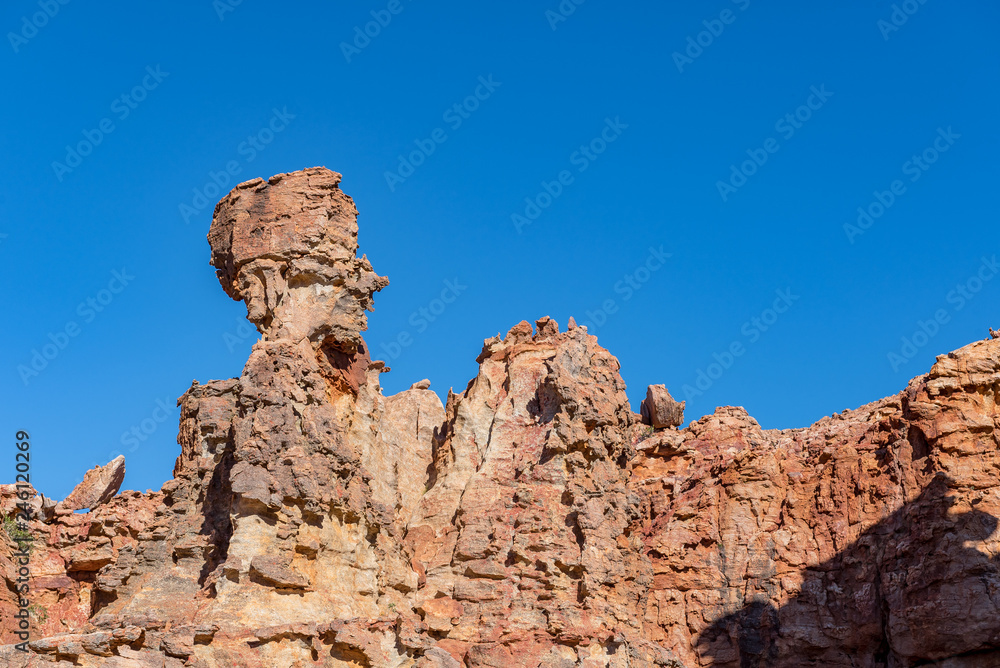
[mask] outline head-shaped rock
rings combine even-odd
[[[216,207],[208,238],[213,253],[211,262],[225,291],[234,299],[246,301],[248,317],[269,340],[288,339],[297,342],[307,338],[316,347],[329,338],[348,351],[361,342],[360,332],[367,328],[365,310],[372,310],[373,294],[388,285],[388,279],[376,275],[366,257],[357,258],[357,210],[351,198],[339,189],[341,174],[319,167],[273,176],[267,182],[259,178],[237,185]]]

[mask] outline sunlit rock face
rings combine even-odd
[[[366,257],[357,258],[358,213],[352,199],[339,189],[341,175],[321,167],[241,183],[217,205],[209,234],[213,264],[223,288],[233,299],[246,301],[249,319],[271,340],[286,338],[296,343],[304,339],[317,342],[329,337],[341,344],[360,344],[360,332],[367,329],[365,311],[371,308],[373,294],[388,285],[388,280],[376,275]]]
[[[1000,340],[979,341],[939,358],[929,374],[913,379],[903,392],[854,410],[826,417],[807,429],[763,430],[740,408],[723,408],[678,432],[657,434],[640,444],[641,453],[634,462],[630,485],[642,498],[644,543],[653,563],[654,578],[643,613],[653,640],[676,650],[686,666],[943,666],[968,668],[1000,665],[1000,588],[998,518],[1000,514]]]
[[[335,172],[314,168],[239,185],[218,204],[209,236],[213,264],[228,296],[246,301],[248,317],[263,332],[239,378],[194,383],[180,399],[179,453],[172,478],[156,493],[116,492],[125,468],[119,459],[97,470],[61,504],[36,496],[30,527],[30,639],[18,650],[18,532],[1,535],[0,664],[7,666],[109,666],[114,668],[435,667],[732,667],[807,666],[983,668],[1000,665],[1000,538],[1000,339],[976,342],[945,356],[898,394],[795,430],[765,430],[740,407],[723,407],[683,428],[683,404],[673,401],[665,384],[650,386],[642,417],[630,408],[616,358],[572,320],[564,332],[548,317],[485,340],[477,374],[464,390],[441,401],[426,380],[387,398],[378,384],[385,365],[371,359],[362,336],[374,294],[388,284],[357,251],[357,212]],[[0,511],[10,516],[18,502],[16,487],[0,485]]]

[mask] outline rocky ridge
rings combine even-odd
[[[372,361],[362,336],[374,294],[388,284],[357,251],[357,211],[335,172],[316,168],[241,183],[217,205],[209,236],[213,265],[228,296],[243,301],[261,336],[239,378],[193,385],[182,397],[175,476],[156,493],[118,492],[121,462],[96,470],[60,505],[37,496],[31,570],[32,634],[23,652],[16,647],[16,544],[5,533],[0,540],[0,663],[7,666],[108,666],[115,668],[572,666],[629,668],[663,666],[813,666],[981,668],[1000,665],[1000,536],[1000,339],[981,340],[944,356],[899,394],[794,430],[763,430],[742,408],[724,407],[680,430],[684,411],[663,386],[651,386],[640,416],[630,409],[617,360],[583,328],[542,318],[485,341],[476,378],[442,405],[425,380],[390,398],[381,394],[382,362]],[[17,501],[13,485],[0,486],[0,511],[9,516]]]

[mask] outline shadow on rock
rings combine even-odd
[[[768,600],[747,601],[743,608],[714,621],[698,638],[697,649],[705,665],[733,668],[824,666],[850,666],[854,668],[905,668],[934,665],[943,668],[981,668],[1000,666],[1000,564],[970,544],[990,538],[1000,522],[993,515],[974,509],[956,514],[947,476],[937,475],[918,497],[864,533],[857,541],[831,559],[804,571],[798,594],[778,609]]]

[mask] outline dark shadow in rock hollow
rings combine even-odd
[[[948,494],[949,480],[939,473],[918,497],[865,532],[857,541],[831,559],[805,571],[799,593],[779,609],[767,600],[748,600],[743,608],[717,620],[697,638],[697,651],[707,665],[729,668],[775,668],[817,666],[864,668],[909,668],[919,666],[940,666],[950,668],[983,668],[1000,665],[1000,574],[997,563],[970,544],[991,537],[998,525],[997,517],[975,509],[959,514],[949,513],[955,502]]]

